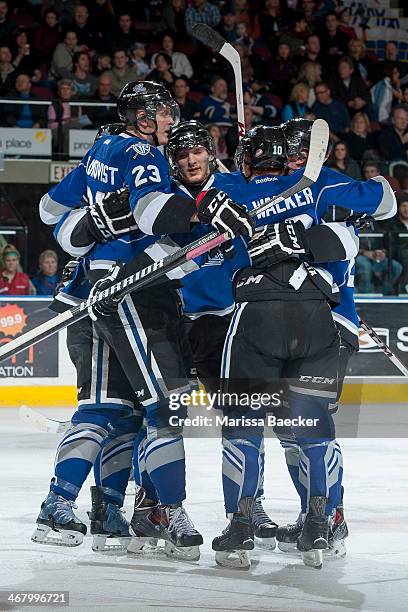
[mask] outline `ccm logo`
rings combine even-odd
[[[309,382],[317,384],[334,384],[335,380],[334,378],[330,378],[324,377],[315,376],[301,375],[298,379],[302,382]]]

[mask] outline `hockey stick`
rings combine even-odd
[[[372,327],[371,327],[362,319],[360,319],[360,326],[370,337],[375,343],[384,353],[390,360],[400,371],[403,375],[408,377],[408,369],[402,362],[393,352],[381,339]]]
[[[53,419],[51,419],[37,412],[28,406],[22,405],[19,410],[19,418],[24,421],[42,431],[48,433],[63,433],[68,430],[71,424],[71,421],[60,421]]]
[[[151,264],[119,282],[89,298],[76,306],[60,314],[0,347],[0,362],[38,342],[45,339],[56,332],[87,316],[89,307],[109,297],[122,297],[133,291],[138,291],[164,276],[164,275],[185,263],[215,248],[231,238],[228,233],[221,234],[215,231],[204,236],[167,257]],[[317,119],[314,123],[312,128],[309,155],[302,178],[293,186],[287,189],[279,195],[250,212],[251,217],[257,216],[271,207],[314,183],[319,176],[325,156],[329,135],[329,129],[327,123],[321,119]]]
[[[207,25],[203,23],[196,23],[192,29],[192,33],[200,42],[209,47],[216,49],[231,65],[234,73],[236,102],[237,110],[238,134],[240,140],[245,135],[245,120],[244,113],[243,90],[241,67],[241,60],[238,51],[217,32]]]

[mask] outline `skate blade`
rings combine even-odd
[[[131,539],[130,537],[109,536],[101,534],[97,534],[93,536],[92,549],[94,552],[117,551],[123,551],[127,550],[129,544]],[[119,543],[110,543],[106,544],[107,539],[109,543],[110,542],[115,541]]]
[[[275,550],[276,546],[276,541],[275,537],[265,538],[260,538],[256,536],[255,535],[254,540],[255,544],[257,548],[260,548],[264,550],[268,550],[272,551]]]
[[[51,527],[44,525],[39,525],[31,537],[31,541],[36,543],[56,546],[75,547],[80,545],[83,541],[83,534],[79,532],[67,530],[53,530],[53,533],[57,533],[61,537],[54,537],[47,535],[51,531]]]
[[[299,552],[297,548],[297,544],[295,543],[282,542],[278,541],[277,546],[280,551],[298,556]]]
[[[311,567],[318,569],[322,569],[323,559],[323,549],[313,549],[309,551],[302,552],[302,558],[303,562],[306,566]]]
[[[324,558],[330,560],[330,561],[346,557],[347,549],[344,540],[339,540],[327,549],[324,550]]]
[[[244,550],[237,550],[235,551],[217,551],[215,554],[215,561],[219,566],[224,567],[241,570],[246,570],[250,569],[251,563],[250,557],[248,551]]]
[[[198,561],[200,558],[200,551],[199,546],[180,547],[176,547],[172,542],[166,540],[164,549],[167,556],[172,557],[179,560],[194,561]]]
[[[150,537],[143,537],[133,536],[130,541],[127,547],[127,551],[129,554],[142,555],[160,555],[164,554],[164,547],[158,545],[158,540],[154,538]]]

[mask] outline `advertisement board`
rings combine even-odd
[[[97,131],[98,130],[81,130],[73,129],[69,131],[69,158],[82,158],[93,144]]]
[[[0,151],[5,155],[15,155],[32,157],[33,156],[44,156],[51,157],[52,134],[50,129],[11,128],[0,128]]]

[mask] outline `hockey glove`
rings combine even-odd
[[[137,226],[129,204],[129,192],[126,187],[115,192],[100,194],[96,201],[91,203],[88,208],[87,221],[89,232],[95,241],[103,243],[122,235],[127,232],[136,230]]]
[[[252,237],[254,230],[254,223],[245,208],[231,200],[225,192],[213,188],[199,194],[196,200],[198,211],[198,219],[203,223],[210,224],[222,233],[228,232],[231,238],[241,235],[248,235]]]
[[[109,296],[102,301],[88,307],[88,313],[91,319],[95,322],[98,318],[110,316],[116,313],[120,302],[122,301],[123,297]],[[125,275],[124,271],[125,267],[123,263],[117,263],[109,270],[107,275],[95,282],[90,292],[89,297],[91,297],[104,290],[123,279]]]
[[[254,236],[248,244],[248,251],[254,267],[263,268],[269,267],[286,260],[295,255],[307,255],[309,250],[303,224],[299,221],[294,221],[289,219],[271,226],[265,226],[258,232]]]
[[[63,289],[72,278],[75,271],[79,263],[79,258],[68,261],[63,270],[60,281],[59,281],[54,290],[54,297]]]

